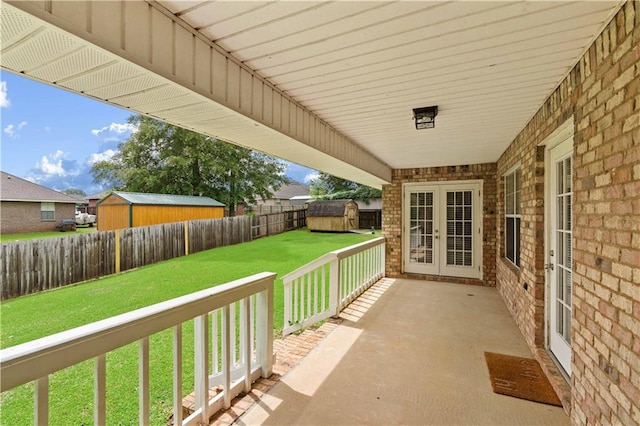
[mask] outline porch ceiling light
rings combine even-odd
[[[428,107],[414,108],[413,113],[415,124],[416,130],[431,128],[435,128],[435,118],[437,114],[438,110],[438,106],[430,106]]]

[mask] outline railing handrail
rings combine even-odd
[[[345,248],[332,251],[302,266],[282,277],[282,282],[289,282],[304,275],[309,272],[321,266],[330,262],[335,259],[342,259],[364,251],[370,248],[384,243],[384,237],[380,237],[353,245]]]
[[[236,301],[268,289],[274,283],[276,273],[264,272],[214,287],[162,302],[146,307],[21,344],[0,351],[0,391],[5,391],[15,387],[126,345],[158,332],[183,323],[193,318],[215,310]],[[100,338],[109,335],[108,339]]]
[[[338,259],[342,259],[357,254],[366,250],[373,247],[383,244],[385,240],[384,237],[380,237],[370,240],[357,244],[341,249],[331,252],[336,255]]]

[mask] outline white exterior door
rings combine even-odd
[[[482,199],[482,181],[467,181],[438,184],[405,184],[403,198],[404,234],[404,272],[457,277],[474,278],[482,278],[482,243],[481,211]]]
[[[546,256],[547,261],[546,265],[548,285],[548,340],[549,348],[567,374],[571,376],[571,329],[572,295],[572,148],[572,139],[568,138],[548,151],[546,169],[548,174],[546,200],[547,217]]]

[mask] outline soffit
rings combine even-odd
[[[339,176],[377,187],[390,179],[389,169],[495,162],[588,47],[619,6],[620,2],[370,2],[134,1],[112,2],[6,2],[18,9],[6,8],[3,0],[1,67],[54,85]],[[411,109],[436,104],[439,108],[435,129],[415,131]],[[225,78],[225,93],[214,93],[218,78]],[[216,68],[215,55],[227,56],[225,68]],[[202,51],[211,56],[211,62],[198,63]],[[260,85],[258,93],[240,89]]]
[[[619,6],[619,2],[366,2],[188,2],[159,0],[160,4],[295,100],[393,168],[403,168],[495,162],[585,51]],[[413,123],[412,108],[439,105],[435,129],[416,131]]]

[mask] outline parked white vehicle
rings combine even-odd
[[[96,219],[96,215],[92,215],[87,213],[80,212],[79,210],[76,210],[75,215],[75,221],[76,225],[87,225],[91,227],[95,225]]]

